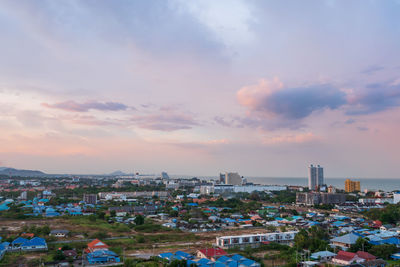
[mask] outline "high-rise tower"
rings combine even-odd
[[[323,167],[322,167],[319,165],[315,166],[311,165],[309,166],[308,175],[308,186],[310,190],[315,190],[319,187],[323,185],[324,185],[324,180]]]

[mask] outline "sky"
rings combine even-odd
[[[183,174],[197,176],[215,176],[224,171],[239,172],[242,176],[305,177],[309,163],[324,165],[326,177],[349,177],[400,178],[400,19],[400,1],[360,0],[339,1],[329,0],[296,1],[216,0],[193,1],[181,0],[99,0],[21,1],[3,0],[0,6],[0,166],[40,170],[50,173],[108,173],[119,169],[126,172]]]

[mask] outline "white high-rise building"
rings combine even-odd
[[[324,185],[324,179],[323,168],[319,165],[315,166],[311,165],[309,166],[308,175],[308,186],[310,190],[315,190],[319,187],[323,185]]]

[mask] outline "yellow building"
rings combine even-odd
[[[345,190],[346,192],[350,192],[361,191],[360,182],[361,181],[351,181],[350,179],[346,179],[345,182]]]

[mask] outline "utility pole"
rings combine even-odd
[[[82,265],[81,263],[82,267],[84,266],[84,250],[83,248],[82,255]]]

